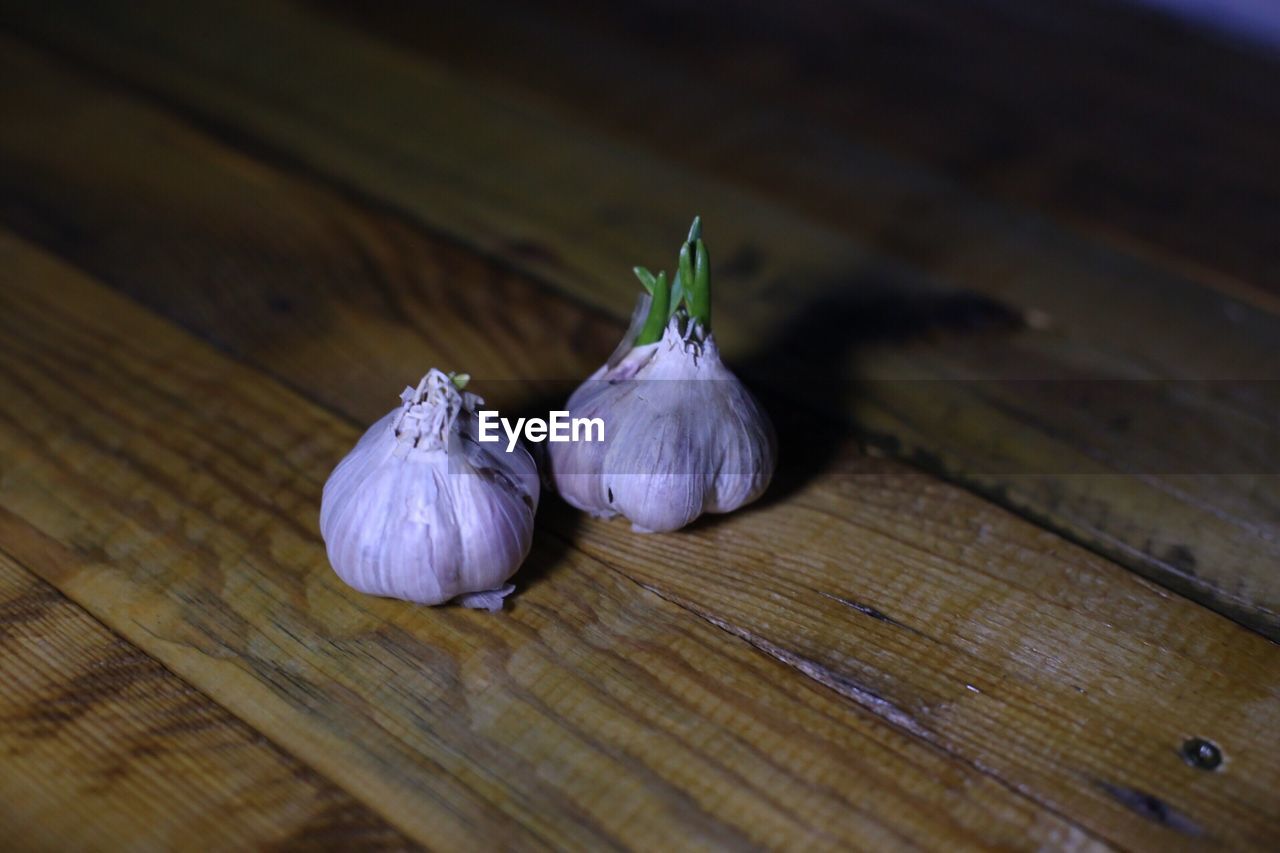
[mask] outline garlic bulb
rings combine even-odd
[[[669,291],[664,272],[655,277],[638,267],[637,274],[652,296],[642,300],[631,328],[615,355],[571,395],[567,405],[571,417],[602,418],[605,442],[551,443],[548,450],[552,481],[568,503],[599,517],[625,516],[641,532],[670,531],[684,527],[705,512],[726,513],[757,499],[766,489],[775,467],[777,437],[762,407],[722,361],[710,328],[708,263],[697,218],[681,254],[680,272]]]
[[[460,389],[467,377],[452,377],[432,368],[414,388],[405,388],[401,405],[374,424],[335,469],[324,486],[320,523],[330,562],[343,582],[362,592],[432,605],[454,600],[466,606],[497,611],[514,587],[504,583],[517,570],[529,551],[539,492],[538,476],[530,455],[520,446],[507,453],[501,443],[480,444],[476,439],[476,410],[484,400]]]

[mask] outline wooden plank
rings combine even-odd
[[[634,537],[621,528],[553,511],[540,523],[572,546],[567,566],[534,575],[525,595],[552,602],[562,593],[544,586],[577,564],[582,551],[910,732],[1112,840],[1128,845],[1171,844],[1180,828],[1246,845],[1275,837],[1276,763],[1266,745],[1278,712],[1276,647],[963,493],[887,461],[867,459],[799,414],[783,421],[785,464],[773,502],[677,537]],[[551,376],[576,357],[579,371],[606,353],[619,327],[542,293],[535,314],[559,332],[540,346],[526,346],[527,306],[500,323],[502,301],[538,292],[528,282],[384,215],[370,213],[219,146],[198,133],[93,86],[76,108],[64,98],[83,84],[55,74],[58,84],[38,85],[42,101],[58,116],[102,111],[90,124],[48,138],[93,138],[96,145],[83,170],[33,168],[51,188],[26,226],[113,283],[340,411],[368,421],[388,405],[383,388],[403,384],[405,371],[464,358],[478,329],[492,340],[475,354],[491,377]],[[1223,747],[1230,763],[1218,774],[1192,769],[1178,755],[1185,741],[1205,736]],[[476,379],[518,401],[521,385]],[[334,460],[345,449],[338,437],[323,436],[329,453]],[[97,234],[93,248],[58,235]],[[145,204],[114,203],[128,186]],[[318,478],[326,466],[311,459],[302,466]],[[28,67],[23,79],[35,86],[42,76]],[[161,228],[165,239],[139,243]],[[358,267],[342,257],[368,258]]]
[[[1270,83],[1280,75],[1278,60],[1175,25],[1141,8],[1091,0],[1051,8],[1012,0],[981,0],[959,13],[947,0],[824,2],[750,6],[726,2],[688,4],[658,0],[601,7],[572,0],[530,6],[497,0],[447,10],[430,3],[389,2],[360,7],[324,0],[309,4],[477,77],[553,102],[626,138],[643,137],[674,157],[760,185],[766,175],[740,158],[748,136],[767,139],[776,156],[811,157],[832,177],[842,172],[838,140],[858,140],[927,166],[968,187],[1044,211],[1146,257],[1242,292],[1252,288],[1279,295],[1280,174],[1272,154],[1280,129],[1280,104]],[[824,195],[780,180],[770,189],[801,207],[812,206]],[[844,186],[826,192],[836,207]]]
[[[503,615],[428,608],[358,595],[329,570],[315,525],[322,480],[359,431],[7,235],[0,242],[6,285],[0,292],[0,452],[8,462],[0,487],[0,537],[7,551],[183,677],[431,847],[650,847],[678,841],[688,847],[1093,846],[1098,838],[973,764],[898,728],[821,685],[791,663],[765,654],[543,532],[523,577],[537,579]],[[1162,828],[1127,814],[1126,835],[1159,837]],[[71,562],[49,553],[48,538],[77,555]]]
[[[0,841],[11,850],[138,850],[282,848],[358,846],[367,849],[407,849],[414,846],[378,816],[240,721],[135,646],[113,633],[0,549],[0,759]],[[44,551],[40,559],[75,566],[78,557],[26,528],[18,535]],[[6,516],[6,532],[22,526]]]
[[[636,287],[624,270],[633,261],[661,262],[695,206],[710,224],[734,310],[719,312],[718,334],[728,354],[772,386],[852,419],[866,436],[1271,636],[1280,636],[1280,530],[1276,522],[1275,426],[1280,366],[1280,317],[1060,231],[1049,224],[972,197],[953,185],[844,142],[823,159],[771,147],[755,134],[717,161],[743,163],[820,200],[806,215],[557,117],[524,99],[374,42],[291,6],[228,2],[191,11],[139,0],[101,7],[41,5],[14,16],[15,26],[82,56],[243,142],[248,138],[299,168],[317,171],[500,257],[617,316],[628,312]],[[1050,321],[1021,328],[1019,319],[1031,310]],[[929,335],[946,337],[935,347],[907,345]],[[834,156],[844,165],[835,175],[826,166]],[[972,413],[957,428],[954,411]],[[1080,387],[1094,402],[1080,405]]]

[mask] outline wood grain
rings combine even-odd
[[[734,302],[717,320],[721,344],[749,374],[849,419],[882,448],[920,463],[1271,636],[1280,635],[1280,535],[1274,455],[1280,316],[963,192],[952,183],[888,160],[851,142],[822,158],[726,130],[738,147],[716,149],[714,160],[758,175],[748,189],[672,162],[643,148],[597,133],[506,86],[481,84],[428,59],[399,52],[289,5],[228,3],[193,11],[140,1],[102,8],[45,4],[14,16],[16,28],[72,52],[240,144],[331,180],[487,251],[618,317],[628,312],[636,289],[624,270],[633,260],[661,264],[693,207],[714,224],[715,255]],[[1006,329],[1006,336],[954,341],[952,337],[975,330]],[[940,333],[950,342],[937,348],[904,345]],[[792,187],[783,204],[766,185]],[[801,216],[792,207],[801,195],[813,203]]]
[[[115,634],[0,551],[0,763],[0,837],[10,850],[312,849],[358,846],[364,849],[407,849],[415,846],[382,819],[228,713],[135,646]],[[2,523],[8,538],[16,530],[43,561],[74,566],[80,558],[6,516]]]
[[[841,194],[839,145],[852,141],[888,151],[897,160],[916,161],[968,188],[1042,211],[1156,262],[1255,298],[1280,294],[1280,174],[1272,156],[1280,128],[1280,103],[1271,84],[1280,77],[1278,58],[1206,36],[1135,5],[1092,0],[1067,5],[991,0],[968,4],[961,15],[945,0],[915,2],[805,0],[785,7],[724,2],[688,4],[659,0],[600,7],[572,0],[530,6],[497,0],[444,10],[443,4],[390,2],[360,9],[326,0],[312,6],[507,89],[525,89],[623,137],[643,136],[671,156],[757,184],[764,175],[740,158],[746,145],[763,143],[780,154],[811,158],[840,185],[829,193],[833,201]],[[804,208],[823,196],[779,180],[769,189]],[[915,245],[904,232],[901,250]]]
[[[1263,846],[1275,835],[1277,767],[1266,745],[1276,720],[1279,662],[1273,645],[963,493],[887,461],[866,459],[832,435],[803,475],[778,484],[784,495],[759,510],[701,526],[687,536],[648,538],[555,511],[542,523],[556,541],[575,543],[554,559],[536,561],[522,598],[556,610],[573,583],[598,584],[615,571],[629,601],[637,584],[844,698],[967,768],[976,767],[1097,836],[1131,847],[1207,838]],[[492,341],[479,355],[491,377],[548,376],[577,360],[579,374],[605,353],[618,326],[543,293],[538,317],[562,332],[560,342],[522,350],[496,310],[505,294],[537,291],[534,285],[383,214],[370,212],[237,154],[138,104],[96,90],[82,102],[100,105],[104,117],[92,133],[50,135],[95,139],[97,164],[90,177],[65,168],[25,227],[53,241],[59,233],[94,233],[96,246],[55,243],[96,273],[302,391],[365,421],[389,406],[384,388],[404,385],[404,372],[455,359],[478,334]],[[326,420],[326,436],[305,429],[310,445],[298,476],[321,478],[353,433]],[[1184,741],[1198,735],[1221,745],[1230,763],[1218,774],[1192,769],[1178,755]],[[446,611],[415,617],[418,630],[436,633],[466,617]],[[114,205],[112,216],[97,215],[93,198],[120,198],[126,186],[147,203]],[[800,431],[822,429],[800,415],[799,427],[783,422],[793,452],[815,438]],[[311,526],[304,498],[291,494],[276,498]],[[52,94],[85,85],[65,77],[43,94],[45,104],[59,104]],[[166,237],[125,253],[125,246],[160,227]],[[282,424],[311,411],[295,402]],[[343,255],[370,259],[366,266],[342,265]],[[412,317],[453,318],[448,322],[413,324]],[[212,272],[222,263],[237,271],[233,279]],[[282,496],[279,485],[249,491]],[[87,110],[62,108],[57,115],[83,115]],[[697,666],[712,676],[718,663]]]
[[[18,241],[0,238],[0,262],[10,278],[1,294],[0,451],[9,462],[0,491],[0,535],[8,551],[185,679],[431,846],[650,847],[679,840],[683,846],[1090,846],[1097,836],[976,767],[831,691],[786,660],[767,655],[548,534],[540,534],[525,575],[539,580],[502,616],[371,599],[346,589],[328,568],[314,522],[321,481],[359,432],[252,370],[240,366]],[[47,538],[78,554],[74,562],[45,558]],[[1129,832],[1162,834],[1159,827],[1132,817]]]

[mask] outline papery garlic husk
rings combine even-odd
[[[570,417],[602,418],[606,441],[550,443],[548,453],[553,484],[569,504],[599,517],[625,516],[639,532],[673,531],[685,526],[705,512],[727,513],[755,500],[766,490],[774,471],[777,446],[773,425],[756,399],[722,362],[713,336],[688,321],[672,317],[658,342],[622,349],[574,392],[567,404]]]
[[[507,453],[505,442],[479,443],[476,410],[484,401],[472,393],[461,392],[447,374],[432,368],[415,388],[405,388],[401,405],[374,424],[335,469],[323,490],[320,525],[330,562],[341,579],[358,591],[431,605],[452,601],[471,607],[496,611],[514,587],[504,583],[514,574],[529,552],[539,492],[538,473],[528,452],[518,445]]]

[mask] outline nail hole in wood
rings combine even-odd
[[[1184,760],[1190,765],[1197,768],[1207,770],[1215,770],[1222,764],[1222,753],[1218,746],[1205,739],[1196,737],[1185,740],[1180,752]]]

